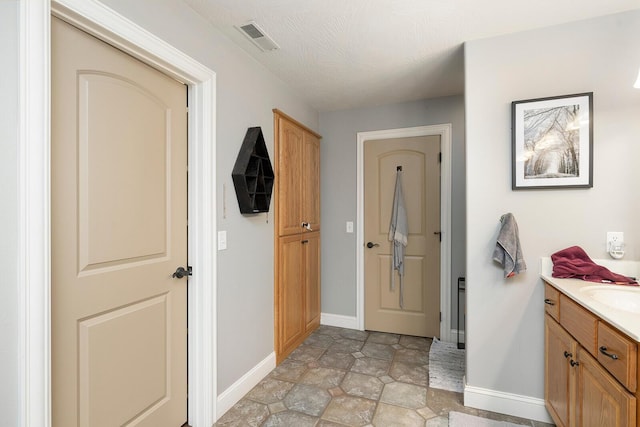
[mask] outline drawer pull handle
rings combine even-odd
[[[570,353],[566,351],[564,351],[564,356],[565,358],[569,358],[572,357],[572,353]]]
[[[570,363],[572,367],[578,366],[580,363],[576,361],[572,360],[571,359]]]
[[[555,305],[555,302],[552,300],[547,298],[547,299],[544,300],[544,303],[548,305],[553,306]]]
[[[615,354],[610,353],[607,351],[607,347],[603,346],[602,345],[599,349],[600,353],[601,353],[606,356],[609,357],[614,360],[618,360],[620,358]]]

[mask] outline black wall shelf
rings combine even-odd
[[[270,202],[274,183],[274,174],[262,132],[260,127],[250,127],[247,131],[232,172],[232,177],[241,214],[251,214],[269,211]]]

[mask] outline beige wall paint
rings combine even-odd
[[[627,244],[626,260],[640,260],[640,199],[638,192],[640,173],[637,163],[640,156],[640,90],[631,88],[640,64],[640,10],[606,17],[467,43],[465,47],[466,84],[467,176],[467,381],[470,386],[543,399],[543,289],[539,274],[539,258],[572,245],[581,245],[592,258],[606,258],[605,237],[607,231],[624,231]],[[517,100],[585,92],[594,92],[594,188],[583,189],[511,191],[511,127],[510,102]],[[512,211],[518,221],[522,246],[528,268],[527,272],[506,281],[499,267],[491,261],[501,214]]]

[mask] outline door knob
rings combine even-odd
[[[192,274],[192,267],[188,265],[187,269],[186,269],[181,266],[176,269],[176,270],[172,275],[173,278],[177,278],[180,279],[184,277],[191,276]]]
[[[369,242],[366,244],[367,248],[371,249],[371,248],[379,246],[379,244],[377,243]]]

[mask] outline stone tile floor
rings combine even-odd
[[[538,427],[548,425],[535,421],[507,416],[466,407],[462,404],[462,394],[428,387],[429,351],[432,339],[375,332],[366,332],[321,325],[309,338],[220,419],[214,426],[220,427],[243,426],[262,427],[285,426],[303,427],[307,426],[328,427],[361,426],[389,427],[394,426],[422,426],[432,427],[448,426],[448,411],[462,412],[491,419]]]

